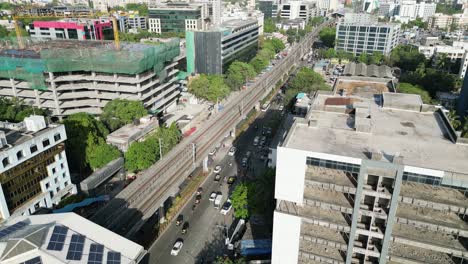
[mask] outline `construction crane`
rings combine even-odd
[[[87,14],[67,14],[63,13],[63,15],[57,14],[50,16],[51,15],[43,16],[20,15],[15,12],[13,16],[14,26],[19,48],[24,50],[25,46],[21,33],[21,28],[18,20],[24,18],[36,18],[40,19],[45,18],[71,18],[75,17],[80,18],[98,18],[98,15],[93,13]],[[112,19],[112,24],[114,36],[114,44],[116,50],[120,50],[120,44],[118,27],[116,18],[112,16],[111,21]]]

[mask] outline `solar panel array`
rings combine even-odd
[[[104,246],[100,244],[98,244],[93,243],[90,247],[90,251],[88,257],[88,264],[102,264]]]
[[[119,252],[109,251],[107,255],[107,264],[121,264],[121,253]]]
[[[1,230],[0,231],[0,239],[7,236],[16,231],[20,229],[21,229],[27,225],[28,224],[22,221],[17,223],[16,223],[13,225],[7,227]]]
[[[40,257],[38,257],[40,256],[36,257],[21,263],[19,264],[42,264],[42,261]]]
[[[83,254],[83,250],[84,246],[85,236],[81,235],[77,235],[76,234],[72,235],[69,247],[66,258],[68,260],[81,260]]]
[[[68,232],[68,228],[64,226],[55,226],[47,248],[47,250],[61,251],[63,249],[66,236]]]

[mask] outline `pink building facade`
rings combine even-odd
[[[105,21],[94,19],[81,19],[77,20],[49,21],[35,21],[28,26],[27,29],[31,37],[46,39],[66,39],[89,40],[109,40],[113,39],[113,34],[112,23],[109,21]]]

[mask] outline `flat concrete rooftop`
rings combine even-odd
[[[386,108],[385,101],[382,108],[378,100],[361,98],[351,106],[346,102],[342,105],[325,105],[326,99],[331,98],[337,98],[336,96],[318,95],[313,104],[312,109],[307,118],[304,122],[296,122],[292,127],[282,147],[307,151],[316,152],[363,159],[368,159],[367,155],[370,151],[384,153],[388,155],[398,155],[403,157],[403,164],[418,167],[459,173],[464,174],[468,172],[468,146],[454,143],[445,137],[446,129],[439,114],[432,111],[421,112],[409,110],[419,101],[412,95],[398,94],[399,105],[393,95],[389,96],[392,108]],[[369,124],[369,132],[357,132],[355,128],[356,118],[360,121]],[[359,108],[360,115],[352,115],[348,114],[352,108]],[[409,102],[409,106],[401,106],[402,102]]]
[[[396,256],[410,260],[415,260],[423,263],[432,264],[455,264],[455,262],[450,258],[448,254],[433,251],[417,247],[405,245],[397,243],[393,243],[390,248],[390,255],[392,260],[392,256]]]

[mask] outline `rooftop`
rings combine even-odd
[[[120,263],[137,263],[142,259],[146,252],[143,247],[112,232],[74,213],[64,213],[60,214],[56,214],[25,216],[21,216],[14,218],[10,218],[4,226],[0,226],[0,262],[5,264],[14,263],[19,263],[31,260],[41,261],[33,263],[79,263],[76,261],[84,262],[93,258],[100,259],[105,263],[112,258],[120,260]]]
[[[347,76],[362,76],[367,77],[388,78],[392,78],[393,76],[391,68],[389,66],[383,65],[379,66],[375,65],[367,65],[363,63],[356,63],[352,62],[347,64],[344,69],[344,73],[343,74]]]
[[[443,171],[448,171],[463,175],[468,171],[468,146],[454,143],[446,138],[447,130],[439,111],[432,111],[422,104],[420,97],[416,95],[383,93],[382,97],[367,99],[361,97],[351,103],[344,101],[342,105],[327,105],[326,100],[330,98],[346,98],[319,94],[313,103],[312,108],[306,121],[295,123],[284,143],[283,147],[362,159],[368,159],[368,152],[379,152],[388,155],[398,155],[403,157],[403,164],[412,166]]]
[[[257,23],[257,21],[252,19],[230,19],[232,20],[223,21],[221,25],[221,27],[230,28],[232,29],[248,25],[253,23]]]

